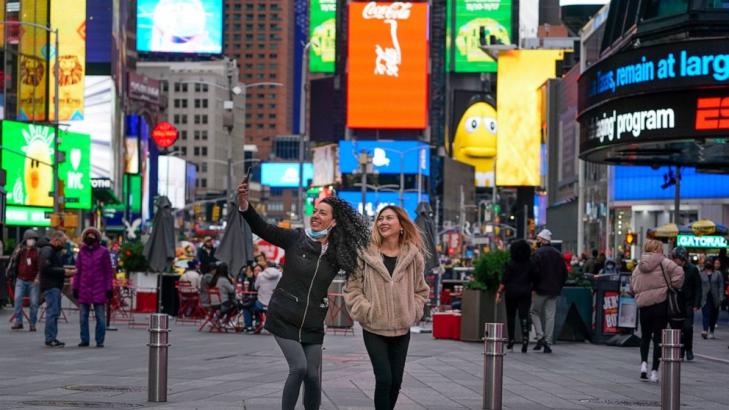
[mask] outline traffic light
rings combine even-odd
[[[635,235],[633,232],[629,231],[628,231],[625,238],[625,242],[629,245],[631,245],[634,243],[635,239]]]

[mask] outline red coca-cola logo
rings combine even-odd
[[[379,4],[376,2],[369,2],[363,10],[362,15],[364,19],[400,20],[406,20],[410,18],[410,11],[412,4],[410,3],[398,2],[383,4]]]
[[[176,142],[178,135],[178,130],[171,124],[167,122],[161,122],[153,129],[152,133],[152,137],[158,147],[163,149],[172,146]]]

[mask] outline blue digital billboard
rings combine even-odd
[[[289,188],[298,187],[299,183],[299,163],[289,162],[283,163],[262,163],[261,168],[261,184],[276,188]],[[313,167],[312,163],[304,163],[304,176],[303,187],[308,186],[313,177]]]
[[[613,200],[617,201],[638,200],[674,200],[675,186],[671,186],[665,189],[660,188],[665,182],[664,177],[668,172],[668,167],[662,167],[655,169],[648,167],[614,166],[612,186]],[[690,199],[724,198],[729,197],[729,175],[724,175],[700,173],[693,168],[681,168],[681,199]]]
[[[358,157],[361,151],[365,150],[372,158],[373,167],[376,172],[383,174],[416,174],[429,175],[430,167],[430,151],[428,145],[418,141],[385,141],[381,140],[373,141],[339,141],[340,171],[344,173],[352,173],[359,169]]]
[[[86,10],[87,15],[86,24],[86,63],[102,63],[109,64],[111,61],[112,39],[112,14],[113,0],[95,0],[93,1],[87,1]]]
[[[137,0],[137,51],[142,52],[219,54],[222,52],[223,30],[223,0]]]
[[[379,192],[367,191],[366,198],[367,203],[365,207],[368,216],[373,217],[377,211],[388,205],[393,205],[400,206],[400,194],[397,192]],[[410,218],[414,220],[416,217],[416,210],[418,203],[418,194],[415,192],[404,192],[403,197],[403,208],[407,211]],[[362,198],[361,191],[341,191],[336,195],[346,201],[357,210],[361,212],[362,208]],[[429,196],[423,192],[421,195],[421,202],[429,202]]]

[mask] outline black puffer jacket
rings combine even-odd
[[[284,249],[286,261],[281,278],[273,293],[268,308],[265,328],[273,334],[280,337],[310,344],[322,344],[324,335],[324,322],[328,308],[327,303],[328,289],[339,269],[328,263],[322,252],[321,242],[310,239],[302,229],[285,229],[266,223],[250,205],[247,210],[241,213],[250,226],[253,233],[274,245]]]
[[[547,296],[559,296],[564,285],[567,279],[567,271],[565,262],[560,252],[550,245],[542,245],[534,254],[532,259],[536,269],[536,273],[534,283],[534,289],[537,294]]]
[[[38,240],[37,245],[39,249],[39,266],[40,288],[41,292],[54,288],[63,289],[65,278],[65,272],[62,255],[63,249],[53,247],[47,237],[43,237]]]

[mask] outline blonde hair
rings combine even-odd
[[[646,239],[644,246],[644,252],[653,253],[663,253],[663,243],[655,239]]]
[[[383,212],[387,210],[391,210],[395,213],[402,228],[402,234],[399,235],[399,242],[400,246],[406,245],[413,246],[425,254],[427,253],[419,229],[412,221],[405,210],[397,206],[389,205],[381,209],[377,214],[375,220],[375,225]],[[378,230],[375,226],[371,231],[371,242],[378,247],[380,247],[382,243],[382,237]]]

